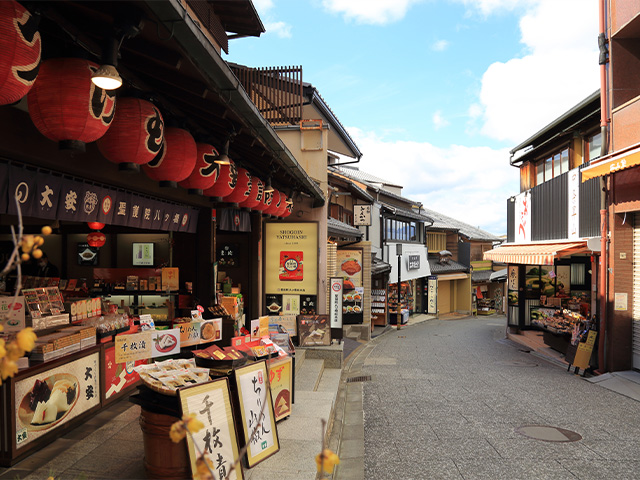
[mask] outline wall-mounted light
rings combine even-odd
[[[123,82],[116,68],[118,53],[121,41],[119,41],[115,36],[110,38],[102,56],[102,65],[92,74],[92,82],[97,86],[105,90],[114,90],[121,87]]]
[[[226,141],[223,147],[222,152],[214,161],[216,164],[223,165],[230,165],[231,163],[230,159],[228,155],[229,148],[230,142],[230,136]]]
[[[267,178],[264,191],[265,193],[274,191],[274,189],[272,185],[272,178],[270,174]]]

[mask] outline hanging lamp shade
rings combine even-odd
[[[90,229],[98,231],[105,227],[105,224],[100,222],[88,222],[87,224]]]
[[[194,168],[196,163],[197,149],[196,142],[189,132],[183,129],[174,127],[170,127],[165,130],[164,146],[153,160],[143,166],[143,170],[148,177],[160,183],[160,186],[171,187],[177,187],[177,183],[184,180],[189,177]]]
[[[238,205],[242,208],[257,210],[257,206],[261,203],[264,193],[264,184],[261,179],[255,176],[252,176],[251,183],[251,190],[249,196],[243,201]]]
[[[271,204],[264,212],[265,214],[275,216],[275,215],[281,204],[281,195],[280,191],[276,189],[276,190],[273,191],[273,198]]]
[[[0,105],[5,105],[15,103],[25,96],[32,87],[38,74],[41,60],[41,38],[38,29],[38,18],[30,14],[24,7],[14,0],[0,2]]]
[[[236,186],[231,193],[223,198],[223,202],[227,203],[238,204],[248,198],[250,194],[252,186],[251,174],[244,168],[238,168],[238,170]]]
[[[197,143],[197,153],[195,166],[188,178],[178,183],[181,187],[186,188],[192,193],[201,193],[205,190],[212,187],[217,182],[220,166],[215,161],[219,154],[216,148],[211,145],[204,143]]]
[[[97,142],[98,148],[104,157],[113,163],[119,164],[119,170],[132,171],[139,171],[141,166],[150,162],[161,152],[164,139],[164,121],[160,112],[151,102],[136,98],[119,98],[117,110],[112,124],[107,132]]]
[[[276,216],[282,218],[287,206],[287,202],[288,198],[284,193],[281,193],[280,204],[275,213]]]
[[[106,237],[104,233],[100,232],[92,232],[87,235],[87,242],[90,247],[94,247],[99,248],[103,246],[106,242]]]
[[[214,185],[203,192],[205,196],[213,197],[217,200],[220,200],[233,192],[236,186],[238,179],[238,171],[234,162],[231,159],[229,165],[220,165],[218,178]]]
[[[86,143],[96,141],[106,133],[114,118],[116,102],[115,93],[106,91],[94,85],[91,79],[92,72],[99,67],[94,63],[80,58],[56,58],[42,62],[37,81],[27,95],[29,114],[35,126],[45,137],[59,142],[60,148],[84,151]]]

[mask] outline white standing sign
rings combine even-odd
[[[568,205],[569,210],[568,215],[568,238],[572,240],[578,239],[580,238],[579,231],[579,198],[580,176],[580,172],[577,168],[570,171],[568,175],[568,194],[569,198]]]
[[[330,280],[330,318],[331,328],[342,328],[343,324],[342,320],[343,294],[343,277],[332,277]]]

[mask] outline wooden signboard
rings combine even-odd
[[[590,329],[586,342],[582,342],[578,344],[578,346],[574,361],[571,363],[576,367],[583,369],[587,369],[589,367],[589,363],[593,350],[595,343],[597,332]]]
[[[318,346],[322,345],[327,347],[331,342],[331,335],[330,320],[328,315],[299,315],[298,320],[299,343],[300,347]]]
[[[234,369],[234,374],[242,425],[241,429],[245,444],[249,444],[246,454],[247,467],[251,468],[260,462],[279,451],[279,443],[270,388],[268,380],[268,373],[265,360]],[[255,435],[251,436],[255,429]],[[266,405],[262,408],[264,401]]]
[[[292,357],[288,356],[287,357],[272,359],[269,363],[269,378],[273,400],[275,420],[278,421],[290,415],[292,410],[293,371],[292,364]]]
[[[225,478],[239,454],[237,435],[230,396],[228,379],[224,377],[214,381],[177,390],[183,416],[194,413],[205,427],[192,436],[187,435],[187,441],[192,473],[194,477],[197,471],[196,462],[199,456],[199,451],[205,454],[213,462],[215,478]],[[239,463],[228,478],[241,480],[245,477]]]

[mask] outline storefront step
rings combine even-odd
[[[352,339],[357,341],[360,340],[368,341],[371,340],[371,326],[368,322],[368,324],[360,324],[344,325],[343,328],[344,336]]]
[[[341,369],[343,365],[343,353],[344,343],[338,343],[335,339],[333,344],[327,346],[299,347],[296,348],[296,355],[300,350],[304,350],[306,353],[306,361],[313,359],[320,359],[325,361],[325,366],[328,368],[334,368]]]
[[[302,367],[296,369],[296,375],[295,379],[296,383],[295,387],[297,392],[304,391],[316,391],[322,375],[325,365],[324,360],[320,359],[307,358]]]

